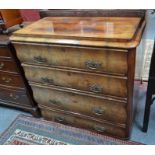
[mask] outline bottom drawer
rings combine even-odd
[[[14,104],[18,104],[22,105],[29,106],[30,104],[28,97],[25,91],[14,90],[2,87],[0,87],[0,101],[6,102],[10,102]]]
[[[80,128],[82,128],[97,132],[97,133],[104,134],[119,138],[124,139],[124,138],[126,139],[129,137],[127,137],[125,129],[120,127],[117,127],[111,124],[101,123],[97,121],[91,120],[87,118],[84,118],[78,115],[68,115],[70,114],[57,110],[51,109],[48,107],[42,106],[40,107],[42,115],[45,119],[57,122],[68,125]]]

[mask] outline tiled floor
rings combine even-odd
[[[3,107],[0,107],[0,135],[7,127],[8,129],[8,127],[12,122],[19,114],[23,114],[30,115],[30,114],[22,112],[22,111],[17,110]]]
[[[152,106],[150,119],[149,128],[147,133],[144,133],[141,131],[143,119],[144,109],[145,97],[147,85],[147,83],[143,83],[141,86],[140,82],[135,82],[134,100],[134,101],[137,105],[137,109],[135,118],[134,123],[133,129],[132,131],[131,140],[137,141],[146,144],[155,144],[155,108],[155,104]],[[16,110],[11,109],[2,107],[0,107],[0,134],[5,130],[18,115],[22,113],[29,115],[29,114]]]

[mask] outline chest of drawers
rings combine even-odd
[[[9,40],[9,36],[0,34],[0,39],[0,105],[23,109],[23,110],[31,112],[34,116],[38,116],[38,109],[33,100],[32,94],[28,91],[29,88],[26,82],[25,75],[24,77],[23,71],[17,58],[16,57],[15,50]]]
[[[143,30],[145,26],[145,21],[142,22],[140,18],[136,17],[133,18],[113,17],[49,17],[40,20],[19,31],[16,31],[10,39],[11,39],[16,49],[18,57],[24,69],[26,78],[27,78],[33,91],[33,95],[41,110],[42,116],[46,119],[69,125],[78,127],[119,138],[128,139],[130,134],[133,120],[133,114],[134,110],[133,101],[134,72],[135,68],[135,56],[136,48],[140,41]]]

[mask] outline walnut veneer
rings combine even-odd
[[[24,69],[26,78],[28,79],[29,83],[32,88],[34,97],[40,108],[44,118],[50,120],[55,121],[69,125],[88,129],[102,134],[106,134],[111,136],[125,139],[129,138],[131,130],[133,118],[133,113],[134,109],[133,104],[133,90],[134,82],[135,56],[136,48],[140,41],[145,25],[145,21],[138,17],[54,17],[47,17],[49,18],[44,18],[30,25],[25,28],[14,33],[11,39],[17,51],[17,55],[21,62]]]

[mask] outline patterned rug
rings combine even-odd
[[[85,130],[67,126],[58,123],[47,121],[41,119],[37,119],[32,117],[23,115],[19,115],[6,131],[0,136],[0,145],[139,145],[142,143],[133,142],[129,141],[125,141],[101,135]]]

